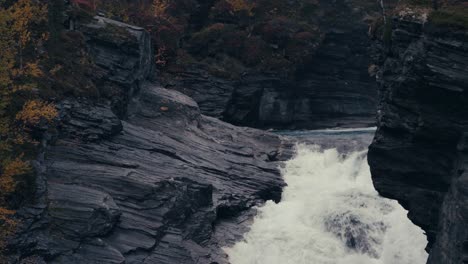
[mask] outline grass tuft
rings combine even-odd
[[[454,27],[464,29],[468,29],[468,7],[462,7],[458,8],[453,7],[447,8],[435,11],[432,12],[429,17],[429,21],[435,25],[442,26]]]

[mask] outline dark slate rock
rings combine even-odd
[[[141,84],[150,74],[153,64],[153,49],[150,36],[144,29],[119,22],[100,16],[96,16],[92,22],[84,25],[80,25],[79,30],[85,35],[87,45],[95,63],[100,69],[95,78],[101,97],[107,98],[111,103],[112,111],[122,118],[126,113],[126,108],[131,98],[139,89]]]
[[[49,205],[48,210],[54,226],[68,236],[77,238],[84,237],[93,237],[106,235],[113,228],[121,213],[118,207],[110,196],[99,191],[83,187],[70,185],[56,184],[48,184],[48,197]]]
[[[109,246],[99,239],[95,239],[79,246],[72,253],[60,255],[52,259],[47,261],[47,263],[57,264],[68,263],[75,263],[104,264],[121,264],[125,263],[125,259],[121,253],[117,250]]]
[[[236,81],[227,80],[211,75],[208,70],[203,69],[203,66],[191,67],[185,70],[171,72],[167,80],[164,81],[165,87],[175,89],[193,98],[198,104],[203,114],[218,118],[222,118],[226,110],[229,106]]]
[[[105,105],[95,105],[89,102],[80,102],[76,100],[66,100],[57,106],[60,110],[60,127],[62,136],[73,138],[78,138],[87,141],[95,141],[107,138],[119,133],[122,129],[122,124],[119,118]]]
[[[81,25],[80,30],[84,33],[87,38],[87,42],[96,64],[106,70],[106,74],[103,78],[123,84],[131,85],[138,81],[145,80],[150,73],[151,67],[152,51],[149,34],[142,28],[123,23],[100,16],[95,16],[93,22],[85,25]]]
[[[370,13],[349,1],[336,1],[322,0],[320,4],[320,12],[326,14],[318,23],[324,39],[312,56],[302,65],[295,65],[298,69],[292,77],[280,72],[265,72],[245,67],[243,74],[237,78],[224,78],[211,74],[208,65],[198,63],[187,69],[178,69],[171,73],[163,83],[165,87],[175,89],[192,97],[198,103],[203,114],[222,119],[232,124],[262,128],[293,129],[305,129],[343,127],[364,127],[376,125],[375,116],[378,98],[377,89],[374,78],[369,75],[371,41],[368,35],[369,25],[364,18]]]
[[[134,263],[227,263],[227,255],[220,249],[239,240],[247,229],[247,225],[255,214],[254,207],[262,204],[267,200],[279,201],[284,183],[279,171],[279,162],[290,155],[291,143],[284,144],[279,136],[253,129],[234,126],[204,115],[194,100],[174,90],[167,90],[154,83],[144,82],[151,67],[151,54],[148,34],[141,29],[97,16],[93,23],[81,26],[96,62],[103,71],[99,88],[102,93],[99,101],[81,98],[69,98],[59,103],[60,123],[58,134],[45,137],[42,143],[43,151],[34,164],[37,173],[35,201],[17,212],[22,224],[17,235],[9,243],[9,263],[24,263],[30,260],[39,263],[95,264]]]
[[[122,121],[122,132],[91,142],[85,137],[61,136],[48,149],[41,176],[47,181],[47,200],[42,200],[35,206],[43,208],[43,212],[31,218],[15,242],[15,249],[29,248],[25,251],[19,250],[16,256],[31,255],[41,257],[50,263],[226,263],[226,256],[220,248],[237,241],[246,230],[246,226],[230,224],[254,215],[244,213],[267,200],[279,201],[284,184],[278,169],[279,164],[272,157],[281,156],[282,142],[278,136],[253,129],[236,127],[213,118],[201,115],[197,104],[190,98],[176,91],[164,89],[146,82],[138,96],[132,100],[128,121]],[[94,108],[88,104],[90,110],[80,111],[85,106],[75,101],[67,111],[73,113],[79,111],[80,115],[69,114],[68,122],[79,121],[87,128],[101,119],[98,114],[111,107],[97,104]],[[67,135],[77,135],[82,126],[67,126]]]
[[[430,255],[428,263],[434,264],[447,263],[464,263],[468,250],[466,242],[468,238],[468,219],[465,213],[468,194],[463,191],[465,187],[464,175],[467,153],[464,144],[468,127],[468,40],[466,32],[435,27],[415,17],[398,16],[394,20],[394,27],[390,52],[382,63],[378,78],[380,85],[379,126],[374,140],[369,150],[368,158],[375,187],[383,196],[396,199],[409,211],[409,218],[424,229],[428,235]]]

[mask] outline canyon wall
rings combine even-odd
[[[278,169],[278,161],[284,159],[283,154],[287,154],[279,137],[262,131],[248,128],[239,128],[202,114],[196,102],[177,91],[165,89],[145,80],[151,68],[151,51],[147,33],[142,29],[97,16],[94,22],[80,27],[86,38],[103,83],[110,89],[114,89],[111,97],[98,100],[70,97],[59,102],[60,124],[57,134],[46,135],[42,144],[43,150],[35,165],[37,173],[35,202],[18,211],[20,225],[18,234],[9,242],[9,263],[162,263],[227,263],[226,256],[220,248],[236,241],[241,237],[254,213],[252,208],[269,200],[279,201],[284,184]]]
[[[409,218],[424,229],[428,235],[430,256],[428,263],[434,264],[447,263],[466,263],[468,259],[468,199],[467,148],[466,141],[468,133],[468,37],[466,29],[433,24],[427,20],[427,13],[404,9],[393,19],[392,33],[386,48],[381,51],[388,55],[381,63],[378,76],[380,100],[378,113],[378,129],[374,140],[369,150],[368,158],[375,187],[383,196],[398,200],[409,212]]]
[[[237,60],[230,58],[229,53],[242,52],[243,47],[224,46],[211,57],[210,50],[217,45],[214,40],[206,43],[204,48],[195,50],[188,48],[189,52],[200,61],[191,66],[170,68],[163,79],[163,86],[178,90],[197,100],[203,113],[237,125],[265,128],[294,129],[307,129],[337,127],[361,127],[374,125],[377,100],[377,88],[373,77],[369,75],[371,41],[368,35],[370,19],[380,13],[378,3],[374,1],[370,3],[339,0],[332,2],[328,1],[316,1],[313,13],[309,15],[296,14],[305,21],[299,22],[315,29],[318,40],[307,45],[294,43],[281,44],[277,38],[294,39],[312,33],[295,29],[298,25],[285,22],[272,23],[277,20],[281,21],[289,18],[280,15],[271,22],[275,38],[268,38],[258,33],[265,40],[266,49],[273,49],[273,55],[269,55],[259,64],[266,64],[278,54],[283,54],[293,64],[283,69],[266,70],[245,65],[237,67]],[[216,75],[209,67],[228,67],[226,75],[239,71],[239,75],[233,78]],[[217,21],[216,18],[204,22],[209,25],[222,21],[225,26],[232,26],[226,19]],[[263,51],[258,50],[246,55],[254,57]],[[256,38],[255,24],[251,38]],[[290,1],[289,5],[299,5]],[[187,46],[192,45],[189,39]],[[220,39],[226,37],[221,34]]]
[[[288,129],[372,126],[378,103],[378,129],[368,155],[374,184],[381,195],[398,200],[409,212],[409,218],[427,232],[431,264],[468,262],[468,173],[465,169],[468,165],[468,35],[465,29],[449,28],[428,23],[426,14],[407,10],[393,18],[391,36],[377,47],[376,63],[379,101],[376,87],[368,72],[370,48],[368,10],[348,1],[320,1],[322,10],[319,26],[323,38],[297,67],[292,77],[280,72],[257,71],[247,67],[236,80],[214,74],[202,64],[173,69],[160,78],[162,85],[148,81],[154,56],[148,34],[143,29],[100,17],[79,29],[85,34],[88,47],[98,69],[95,73],[100,89],[105,89],[105,96],[99,100],[71,97],[58,103],[61,123],[57,134],[46,135],[42,143],[43,151],[36,163],[37,177],[35,203],[20,210],[21,225],[19,235],[9,242],[10,263],[227,263],[226,257],[221,248],[239,239],[254,214],[253,207],[270,200],[279,201],[284,183],[278,170],[279,162],[291,156],[289,145],[278,136],[254,129],[235,127],[216,118],[239,125]]]

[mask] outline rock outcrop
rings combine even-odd
[[[117,92],[114,98],[103,98],[98,102],[82,98],[68,98],[59,104],[61,124],[58,134],[44,140],[44,151],[36,162],[37,175],[35,203],[25,207],[18,212],[21,222],[20,231],[10,244],[10,263],[138,263],[227,263],[226,257],[221,248],[240,239],[254,213],[253,207],[269,200],[279,201],[284,183],[279,173],[278,162],[283,157],[282,142],[278,136],[250,128],[239,128],[202,114],[196,102],[177,91],[164,89],[153,83],[144,82],[149,65],[146,39],[143,32],[132,39],[129,46],[114,45],[111,38],[101,39],[109,29],[88,24],[85,32],[98,65],[107,73],[101,79],[106,83],[113,83]],[[112,29],[133,34],[135,28],[99,18],[98,26],[102,21],[112,24]]]
[[[409,212],[409,218],[425,230],[428,236],[430,253],[429,264],[450,263],[468,263],[468,185],[466,140],[468,129],[468,37],[466,30],[442,27],[426,22],[427,14],[403,10],[393,21],[392,45],[387,57],[382,64],[378,78],[380,85],[380,98],[378,128],[374,141],[370,147],[368,158],[376,189],[384,196],[398,200]]]
[[[153,48],[149,34],[142,28],[126,24],[99,16],[96,16],[92,22],[80,26],[79,29],[85,36],[90,55],[93,57],[94,62],[100,69],[93,77],[95,78],[101,97],[105,97],[110,101],[113,111],[121,117],[125,115],[127,105],[134,94],[138,91],[141,84],[149,75],[152,69]]]
[[[324,39],[309,62],[303,66],[298,73],[297,82],[293,95],[295,108],[293,121],[295,126],[316,128],[325,127],[366,127],[375,125],[375,116],[378,98],[376,81],[370,74],[368,70],[371,65],[370,52],[371,54],[371,41],[368,34],[370,20],[378,6],[366,6],[362,3],[358,3],[350,1],[320,1],[321,8],[326,12],[320,26],[324,34]]]
[[[372,2],[371,7],[349,1],[332,1],[324,0],[316,3],[320,11],[317,20],[323,39],[319,45],[308,47],[307,58],[300,62],[295,61],[297,69],[294,73],[262,71],[246,67],[239,78],[225,78],[211,74],[206,65],[202,64],[187,68],[176,68],[173,72],[169,72],[169,78],[163,83],[165,87],[178,90],[194,98],[198,102],[203,113],[237,125],[243,125],[262,128],[305,129],[339,127],[361,127],[374,125],[377,100],[377,89],[374,79],[369,76],[368,69],[370,65],[369,51],[371,44],[368,34],[369,25],[367,19],[378,10],[378,2]],[[289,28],[276,29],[287,35]]]

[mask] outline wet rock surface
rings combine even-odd
[[[255,213],[254,206],[261,205],[267,200],[279,201],[284,183],[279,172],[279,162],[291,154],[290,146],[284,145],[280,136],[249,128],[236,127],[202,114],[198,105],[194,100],[179,92],[162,88],[157,84],[145,81],[151,68],[151,54],[146,33],[139,28],[102,18],[96,18],[95,24],[83,25],[82,29],[98,66],[103,89],[110,88],[110,93],[105,94],[98,100],[71,97],[58,103],[60,122],[57,134],[46,136],[43,142],[43,151],[35,162],[37,176],[34,202],[18,211],[20,223],[18,234],[9,243],[9,263],[28,263],[31,259],[38,263],[100,263],[227,263],[227,257],[221,248],[241,239]]]
[[[91,107],[78,102],[72,103],[69,110],[71,118],[64,122],[70,135],[81,135],[62,137],[48,147],[38,180],[45,196],[33,207],[24,209],[22,213],[25,220],[24,230],[14,242],[19,256],[37,255],[50,263],[225,263],[226,257],[219,248],[235,241],[245,230],[241,223],[248,220],[249,210],[267,200],[279,201],[284,183],[279,173],[277,160],[281,154],[281,142],[280,137],[253,129],[235,127],[210,117],[201,115],[196,103],[185,95],[147,83],[130,105],[129,117],[116,134],[102,134],[98,138],[92,129],[82,129],[84,125],[92,126],[100,116],[106,116],[109,107],[99,106],[90,111],[82,110]],[[80,122],[80,126],[66,126]]]
[[[429,263],[463,263],[467,261],[467,216],[465,212],[467,193],[463,191],[466,187],[464,179],[466,161],[466,151],[464,147],[468,122],[468,51],[466,31],[436,27],[415,16],[398,16],[393,23],[392,46],[388,56],[382,64],[379,75],[380,87],[379,126],[374,141],[369,150],[368,158],[371,169],[375,187],[383,196],[396,199],[408,210],[410,219],[425,230],[428,236],[430,254]]]

